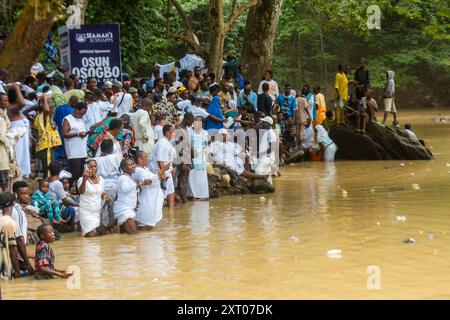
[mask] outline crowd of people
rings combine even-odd
[[[323,161],[334,161],[337,145],[329,138],[328,131],[332,125],[354,125],[363,135],[368,121],[376,121],[377,104],[372,95],[369,73],[364,61],[356,71],[354,80],[348,81],[346,66],[339,65],[335,83],[336,101],[333,120],[333,108],[327,108],[325,97],[318,84],[312,88],[307,84],[297,91],[289,83],[280,88],[270,69],[266,71],[257,91],[253,91],[253,84],[243,79],[237,59],[229,55],[221,77],[196,67],[192,70],[180,70],[178,80],[174,72],[161,74],[157,66],[149,78],[131,78],[124,73],[122,82],[104,82],[100,87],[98,79],[91,77],[82,84],[76,75],[59,72],[44,75],[36,60],[28,77],[21,82],[6,83],[8,70],[0,67],[0,189],[0,195],[1,275],[8,278],[37,273],[42,278],[69,275],[54,269],[50,244],[61,233],[79,230],[84,237],[106,235],[117,231],[130,234],[154,228],[163,216],[163,207],[167,204],[169,217],[173,217],[176,203],[209,199],[208,176],[216,165],[223,166],[245,179],[262,180],[270,184],[283,163],[284,155],[294,148],[310,150],[323,155]],[[26,211],[32,207],[44,224],[37,229],[36,266],[31,265],[26,249],[29,240]],[[396,114],[394,99],[395,87],[392,70],[387,72],[388,82],[385,98],[385,123],[388,112]],[[349,84],[355,85],[355,93],[349,96]]]

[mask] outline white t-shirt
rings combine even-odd
[[[117,115],[118,119],[122,114],[126,113],[129,113],[133,105],[133,99],[131,94],[119,92],[116,97],[117,101],[116,109],[118,114]]]
[[[262,87],[264,83],[268,83],[269,85],[269,94],[275,96],[275,97],[279,95],[279,90],[278,83],[274,80],[273,79],[269,81],[265,80],[262,80],[259,85],[258,92],[258,94],[262,94],[263,92],[263,91]]]
[[[88,105],[88,108],[85,116],[84,117],[87,130],[88,129],[93,125],[103,120],[114,107],[114,105],[108,102],[100,101],[99,101]]]
[[[271,157],[275,156],[275,149],[274,151],[276,140],[277,142],[277,138],[276,134],[273,129],[268,129],[270,130],[265,130],[265,131],[260,140],[259,147],[259,154]],[[267,150],[269,149],[270,146],[272,150],[271,150],[270,154],[267,154]]]
[[[162,137],[163,139],[163,126],[159,125],[156,125],[154,128],[154,138],[155,142],[161,139]]]
[[[154,173],[157,173],[160,169],[157,161],[161,161],[165,164],[170,163],[170,169],[166,171],[166,174],[169,174],[172,168],[172,164],[175,157],[176,150],[171,143],[166,137],[161,137],[156,144],[154,150],[152,162],[151,164],[152,168],[151,168]]]
[[[20,237],[23,236],[24,238],[25,244],[27,244],[27,237],[28,233],[27,226],[27,221],[25,213],[19,204],[15,203],[12,210],[11,217],[15,222],[17,227],[16,230],[16,237]]]
[[[51,200],[53,200],[58,203],[61,203],[64,198],[66,198],[67,194],[61,181],[57,180],[53,181],[49,184],[49,189],[48,194]]]
[[[71,138],[65,138],[64,143],[65,141],[65,148],[67,159],[79,159],[87,157],[87,144],[88,136],[80,137],[76,136]],[[63,119],[69,123],[70,129],[69,133],[87,132],[83,118],[79,119],[70,114]]]

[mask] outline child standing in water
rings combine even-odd
[[[53,227],[49,224],[43,224],[38,227],[37,232],[40,242],[36,245],[35,264],[35,269],[36,271],[35,278],[39,280],[51,279],[55,276],[63,278],[69,278],[72,274],[62,270],[55,269],[54,265],[55,261],[55,257],[52,249],[49,244],[55,242],[55,235]]]

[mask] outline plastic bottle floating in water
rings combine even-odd
[[[406,216],[402,215],[403,216],[396,216],[396,220],[398,221],[405,222],[407,220]]]
[[[420,188],[419,184],[413,184],[412,187],[414,190],[419,190]]]

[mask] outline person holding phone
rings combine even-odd
[[[83,118],[87,111],[87,105],[84,103],[77,103],[74,108],[74,112],[64,118],[63,122],[62,135],[65,140],[65,149],[72,177],[69,184],[71,185],[81,177],[83,173],[83,167],[87,157],[87,141],[88,131],[85,126]]]

